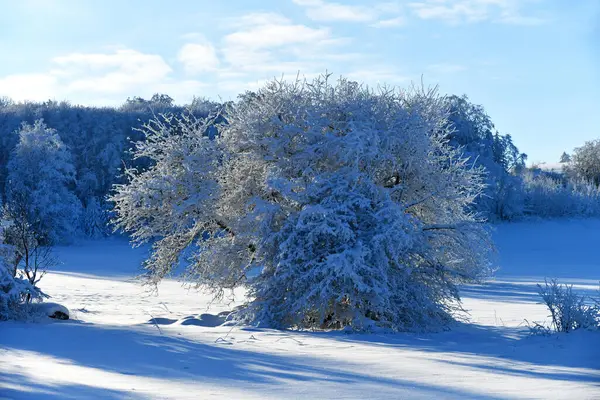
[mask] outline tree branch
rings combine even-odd
[[[422,231],[437,230],[453,230],[458,229],[466,225],[466,223],[462,222],[463,223],[453,224],[439,224],[427,225],[422,228]]]

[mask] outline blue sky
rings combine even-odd
[[[0,0],[0,95],[19,100],[67,99],[79,104],[118,105],[131,96],[150,97],[154,92],[167,93],[179,103],[198,96],[229,100],[245,89],[254,89],[275,76],[295,77],[298,71],[309,78],[326,70],[373,85],[385,83],[402,87],[422,79],[426,85],[438,85],[441,93],[467,94],[473,102],[483,105],[501,132],[512,134],[517,145],[535,161],[556,162],[563,150],[569,151],[586,141],[600,137],[600,0],[420,0],[375,2],[352,0],[207,1],[117,0]]]

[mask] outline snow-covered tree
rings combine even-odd
[[[48,268],[54,267],[57,263],[52,251],[52,247],[48,245],[30,223],[25,215],[14,214],[14,210],[8,206],[4,208],[2,216],[3,220],[3,242],[11,247],[12,257],[14,268],[13,276],[16,276],[18,271],[32,286],[36,287],[38,283],[44,275]]]
[[[146,141],[137,144],[136,156],[152,159],[152,166],[145,171],[128,170],[129,183],[117,186],[114,197],[117,226],[132,233],[135,242],[153,241],[153,252],[146,264],[150,280],[155,283],[175,269],[183,254],[187,254],[187,279],[220,295],[224,289],[246,285],[250,301],[238,314],[239,318],[268,326],[367,329],[375,326],[395,330],[424,330],[444,327],[451,319],[459,298],[456,283],[478,280],[489,272],[489,241],[486,232],[469,208],[484,188],[482,170],[469,165],[458,150],[447,144],[447,112],[443,99],[432,92],[421,90],[398,92],[386,89],[375,92],[342,78],[334,85],[326,76],[311,82],[273,81],[257,92],[244,95],[226,111],[227,124],[221,125],[218,138],[211,140],[204,135],[212,120],[166,117],[146,125]]]
[[[595,184],[596,186],[600,186],[600,140],[587,141],[583,146],[574,149],[570,164],[568,169],[571,174],[581,179],[584,179]]]
[[[42,120],[38,120],[32,125],[24,123],[19,132],[19,141],[11,156],[8,166],[8,178],[6,192],[6,205],[10,210],[11,215],[23,220],[35,234],[37,240],[43,243],[53,243],[69,241],[77,231],[81,212],[81,203],[69,187],[75,184],[75,171],[72,164],[70,152],[63,143],[55,130],[48,128]]]
[[[113,184],[120,181],[122,164],[144,168],[146,161],[141,158],[133,164],[128,150],[132,141],[143,140],[143,135],[135,129],[151,119],[156,114],[167,112],[179,113],[187,109],[195,116],[205,116],[220,106],[216,103],[202,98],[196,98],[187,106],[175,105],[170,97],[164,94],[156,94],[149,100],[138,98],[131,99],[122,107],[85,107],[57,101],[35,102],[15,102],[8,99],[0,99],[0,196],[5,196],[8,161],[18,143],[20,128],[23,122],[33,125],[36,120],[43,119],[46,124],[56,130],[61,140],[71,153],[77,185],[70,188],[77,196],[85,208],[97,202],[103,203]],[[94,213],[102,218],[94,223],[99,225],[104,223],[102,214]]]
[[[560,163],[567,163],[571,162],[571,157],[568,153],[564,152],[563,152],[560,158]]]
[[[105,205],[96,197],[90,197],[88,200],[83,210],[81,221],[81,226],[85,235],[91,238],[97,238],[108,235],[109,230],[108,226],[109,222],[108,213]]]
[[[514,144],[510,135],[502,135],[498,133],[491,119],[486,113],[483,106],[472,104],[466,96],[453,96],[446,98],[450,112],[449,119],[452,128],[449,132],[450,144],[463,152],[464,156],[469,158],[469,164],[484,167],[486,171],[486,181],[487,185],[484,195],[479,197],[475,205],[475,209],[489,219],[511,219],[520,215],[523,211],[523,200],[521,184],[521,179],[515,175],[525,168],[526,155],[520,152]]]

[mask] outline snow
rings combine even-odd
[[[38,311],[43,315],[52,318],[58,318],[62,317],[62,319],[68,319],[70,313],[67,308],[60,304],[49,302],[39,303],[35,304]]]
[[[495,232],[500,268],[495,279],[484,285],[471,285],[463,289],[464,306],[469,312],[470,324],[458,324],[449,331],[435,334],[348,334],[340,332],[298,332],[218,325],[235,303],[210,304],[209,298],[170,279],[162,283],[157,294],[148,293],[133,280],[148,249],[131,249],[123,239],[86,242],[57,250],[65,265],[43,277],[42,289],[71,311],[71,320],[39,323],[0,323],[0,398],[15,399],[157,398],[164,399],[193,399],[215,397],[243,399],[265,398],[410,399],[540,399],[600,399],[600,333],[583,331],[551,336],[529,336],[524,321],[547,321],[547,311],[538,301],[535,284],[547,277],[558,277],[560,282],[573,283],[576,290],[592,294],[600,281],[600,263],[596,250],[600,220],[558,220],[497,225]],[[243,299],[243,292],[237,292],[236,301]]]

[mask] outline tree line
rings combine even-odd
[[[53,101],[16,103],[7,98],[0,99],[0,197],[5,205],[12,205],[12,214],[27,212],[29,221],[49,242],[64,243],[80,236],[96,237],[109,234],[108,224],[111,207],[107,200],[114,185],[122,182],[124,167],[146,168],[151,160],[141,157],[134,159],[130,150],[134,143],[146,140],[143,125],[159,115],[175,115],[188,114],[197,118],[205,118],[224,109],[227,105],[199,98],[186,105],[176,105],[168,95],[156,94],[147,100],[139,97],[130,98],[120,107],[88,107]],[[509,134],[500,134],[481,105],[472,104],[466,96],[451,96],[442,98],[450,126],[445,138],[451,146],[460,150],[470,166],[484,168],[486,188],[471,207],[484,220],[516,220],[529,216],[556,217],[572,215],[600,215],[598,186],[600,182],[600,141],[593,141],[562,155],[563,174],[552,173],[536,167],[526,168],[527,156],[518,149]],[[249,92],[239,98],[251,98],[257,94]],[[212,125],[210,135],[217,135],[217,128]]]
[[[196,99],[189,105],[175,105],[168,95],[155,94],[149,101],[138,97],[130,98],[120,107],[88,107],[53,101],[16,103],[6,98],[0,100],[0,197],[5,206],[10,208],[11,214],[22,214],[39,234],[43,241],[50,243],[67,243],[79,236],[97,237],[108,234],[111,230],[107,227],[111,205],[107,203],[107,196],[114,184],[120,182],[123,167],[145,168],[145,160],[133,160],[129,151],[133,143],[144,139],[143,133],[136,129],[157,115],[167,113],[179,114],[185,112],[200,118],[205,117],[219,108],[219,104],[203,99]]]

